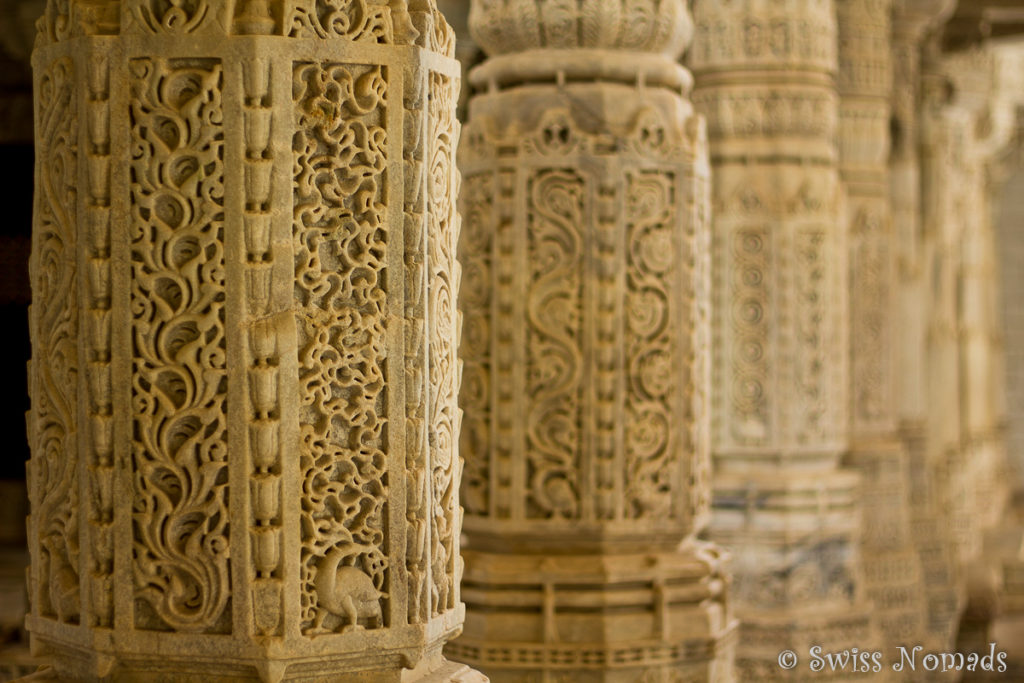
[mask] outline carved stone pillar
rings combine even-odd
[[[957,329],[959,325],[956,298],[957,247],[955,211],[961,213],[955,200],[959,188],[965,183],[962,142],[955,133],[957,127],[949,107],[952,84],[943,72],[936,39],[931,37],[922,54],[922,103],[920,114],[922,255],[925,266],[924,281],[928,284],[925,304],[927,312],[925,347],[926,377],[926,406],[925,459],[932,474],[935,506],[939,522],[932,545],[933,556],[941,559],[925,565],[927,583],[934,583],[930,575],[950,581],[952,590],[945,601],[933,592],[929,601],[930,630],[940,642],[952,648],[956,637],[958,618],[965,604],[962,565],[965,547],[970,540],[966,477],[960,452],[960,382]]]
[[[470,28],[489,58],[469,76],[483,94],[472,96],[459,163],[463,174],[464,346],[465,561],[466,629],[446,651],[501,681],[620,681],[731,680],[731,629],[725,579],[716,548],[693,540],[707,510],[708,233],[707,214],[708,170],[703,125],[687,100],[691,75],[674,61],[690,38],[691,26],[683,0],[653,2],[473,1]]]
[[[893,72],[890,48],[892,0],[838,0],[837,5],[840,110],[839,129],[840,174],[846,191],[845,217],[849,231],[850,353],[850,383],[849,394],[850,450],[843,462],[862,474],[861,503],[863,507],[862,549],[866,595],[874,604],[874,615],[892,660],[898,661],[897,646],[919,642],[923,634],[925,607],[920,561],[911,537],[909,456],[900,435],[896,395],[896,339],[899,329],[895,297],[897,246],[890,208],[889,164],[891,104]]]
[[[1022,53],[990,45],[971,52],[943,56],[941,69],[951,84],[953,97],[944,110],[944,122],[957,170],[945,176],[946,185],[938,188],[946,212],[936,215],[938,263],[947,267],[935,270],[940,281],[952,280],[956,299],[942,298],[945,308],[955,310],[955,357],[960,390],[955,416],[959,419],[959,442],[949,446],[958,476],[949,496],[957,499],[953,518],[967,600],[957,635],[957,647],[975,646],[989,641],[989,627],[998,611],[1003,579],[1004,539],[1018,537],[1020,532],[1005,516],[1010,489],[1003,432],[1003,388],[995,371],[1001,364],[1002,350],[996,310],[996,247],[992,222],[993,198],[1002,182],[1000,166],[1006,153],[1016,145],[1017,116],[1020,106]],[[948,334],[940,338],[946,350],[952,341]]]
[[[896,413],[900,420],[900,430],[909,460],[909,496],[912,540],[921,559],[922,581],[927,606],[922,644],[933,651],[947,651],[952,645],[952,629],[959,606],[955,550],[950,542],[948,509],[942,501],[941,474],[927,447],[927,414],[929,380],[927,358],[927,327],[931,302],[928,258],[923,228],[921,145],[923,141],[921,111],[926,102],[922,95],[921,53],[927,35],[947,17],[956,3],[950,0],[896,0],[893,5],[892,46],[893,71],[892,104],[892,151],[890,157],[890,191],[893,225],[897,248],[896,289],[899,332],[893,339],[897,349],[896,374]]]
[[[361,681],[484,680],[463,666],[443,661],[441,647],[461,626],[458,483],[458,284],[454,107],[459,75],[449,29],[429,0],[331,4],[320,0],[168,3],[157,0],[91,1],[49,2],[35,51],[37,171],[32,263],[30,465],[31,614],[27,618],[35,651],[49,655],[60,678],[145,681],[336,680],[343,674]]]
[[[713,441],[714,489],[712,538],[733,551],[734,592],[741,629],[737,666],[744,680],[764,680],[782,675],[777,659],[780,651],[791,648],[803,658],[813,644],[831,652],[873,644],[872,628],[862,594],[859,555],[860,512],[857,475],[837,468],[847,445],[847,247],[841,209],[836,143],[838,116],[835,8],[831,1],[805,0],[783,3],[698,1],[695,5],[696,38],[689,58],[696,77],[695,106],[707,115],[713,172]],[[806,659],[791,675],[808,673]]]

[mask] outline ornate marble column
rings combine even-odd
[[[836,17],[833,2],[817,0],[777,2],[698,0],[695,5],[696,39],[689,59],[696,77],[695,107],[707,115],[713,172],[713,442],[714,488],[712,538],[731,550],[735,575],[734,592],[741,629],[737,667],[745,681],[807,675],[806,660],[788,674],[778,667],[779,652],[791,648],[803,658],[813,644],[827,652],[869,647],[875,642],[863,591],[859,557],[860,517],[858,476],[837,467],[848,442],[847,252],[836,146],[838,118]]]
[[[675,60],[690,38],[691,24],[683,0],[652,3],[473,0],[469,27],[489,58],[469,76],[484,93],[472,97],[459,162],[463,174],[464,346],[465,561],[466,629],[446,651],[501,681],[622,681],[731,680],[731,626],[723,571],[717,549],[693,539],[706,517],[708,498],[707,159],[703,125],[687,98],[692,79]]]
[[[843,462],[862,475],[861,502],[863,508],[862,547],[867,597],[874,603],[874,613],[891,660],[898,661],[897,646],[920,642],[924,627],[925,606],[920,560],[911,537],[910,460],[898,430],[896,359],[899,329],[895,297],[898,248],[890,208],[889,172],[891,103],[893,88],[891,0],[838,0],[837,11],[839,56],[838,89],[840,96],[839,141],[840,173],[846,194],[845,217],[849,231],[850,353],[850,383],[849,394],[850,450]]]
[[[940,178],[943,214],[936,215],[938,266],[935,273],[937,282],[953,281],[954,295],[942,298],[941,303],[955,314],[955,338],[947,332],[938,339],[946,350],[955,343],[955,354],[939,356],[945,362],[955,361],[960,391],[955,409],[945,406],[958,421],[959,442],[946,446],[956,467],[956,480],[950,482],[950,496],[958,502],[953,508],[953,527],[962,565],[966,600],[957,635],[958,647],[983,645],[989,641],[988,630],[999,609],[1003,554],[1000,536],[1020,534],[1005,517],[1010,490],[1003,438],[1002,387],[994,370],[1000,365],[1002,350],[996,322],[995,236],[992,228],[993,195],[1001,183],[999,168],[1003,156],[1015,143],[1021,87],[1020,73],[1024,52],[992,46],[943,57],[941,70],[950,80],[953,97],[945,109],[945,127],[957,170]]]
[[[893,340],[898,351],[895,369],[897,415],[900,420],[900,431],[909,459],[909,494],[912,540],[920,556],[926,603],[924,645],[934,651],[945,651],[952,647],[953,627],[958,609],[956,555],[949,535],[948,510],[943,501],[940,470],[927,451],[928,415],[927,326],[931,301],[928,258],[923,224],[921,147],[923,143],[921,113],[926,101],[922,92],[921,55],[928,34],[938,28],[953,9],[956,0],[896,0],[893,5],[892,56],[894,69],[892,95],[892,152],[890,156],[890,191],[893,225],[897,248],[896,289],[899,332]]]
[[[294,680],[428,681],[485,679],[442,658],[441,648],[461,627],[459,536],[458,284],[454,106],[459,85],[450,30],[429,0],[357,2],[196,2],[55,0],[48,4],[35,51],[37,163],[32,262],[30,464],[31,613],[27,618],[35,651],[49,655],[61,680],[203,681]]]

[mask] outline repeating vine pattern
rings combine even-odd
[[[569,111],[554,107],[541,115],[533,131],[500,138],[490,133],[488,120],[467,127],[463,165],[467,179],[462,205],[466,228],[461,250],[468,280],[462,303],[469,313],[463,348],[466,370],[464,449],[467,459],[462,498],[470,515],[511,519],[614,521],[654,519],[685,525],[708,505],[706,496],[691,509],[687,501],[706,476],[707,436],[696,429],[701,369],[687,370],[709,322],[692,303],[704,272],[690,259],[700,239],[708,240],[706,217],[699,226],[697,204],[707,200],[707,189],[685,168],[701,139],[672,128],[654,107],[638,107],[626,130],[584,131]],[[607,170],[594,174],[582,159],[615,159]],[[517,445],[517,426],[526,439]]]
[[[427,381],[429,344],[427,330],[428,305],[427,276],[427,218],[421,198],[427,182],[427,167],[426,162],[428,125],[424,102],[427,94],[422,76],[413,76],[405,93],[403,118],[409,144],[403,145],[403,160],[407,171],[404,222],[405,310],[405,378],[410,390],[406,392],[406,568],[409,577],[408,592],[408,623],[426,623],[430,616],[430,497],[428,429],[427,411],[431,397],[422,389]]]
[[[584,216],[585,181],[572,170],[542,170],[532,179],[528,190],[530,283],[526,294],[529,343],[528,348],[527,386],[530,399],[527,434],[528,446],[529,497],[532,504],[531,516],[575,519],[579,512],[580,483],[578,477],[580,431],[581,353],[581,265],[583,257],[582,236],[579,229]]]
[[[386,423],[385,329],[388,309],[384,278],[388,249],[384,198],[387,133],[385,126],[388,85],[384,67],[372,65],[297,63],[293,70],[295,132],[293,140],[295,289],[299,358],[302,503],[301,536],[302,628],[307,634],[334,630],[341,626],[384,627],[383,619],[368,619],[366,624],[343,624],[342,596],[332,574],[342,567],[362,572],[372,583],[375,596],[383,595],[389,566],[385,520],[388,485]]]
[[[34,296],[31,319],[33,344],[31,433],[33,492],[33,524],[38,552],[34,600],[36,613],[76,624],[80,618],[78,489],[75,484],[78,459],[77,436],[79,362],[77,344],[79,325],[75,259],[77,237],[78,129],[74,65],[69,57],[55,60],[42,74],[39,85],[37,124],[37,184],[31,277]]]
[[[678,394],[682,373],[678,356],[685,351],[673,344],[680,321],[676,298],[667,287],[675,281],[680,266],[677,242],[680,236],[674,232],[678,211],[674,176],[669,173],[627,173],[625,216],[627,251],[627,323],[626,348],[629,361],[629,380],[626,398],[626,440],[625,503],[627,517],[665,518],[672,514],[680,466],[678,459],[680,431],[688,431],[685,424],[673,424],[672,417],[678,413]],[[684,444],[683,452],[692,452],[692,444]]]
[[[427,178],[428,218],[429,337],[430,351],[428,372],[432,412],[428,437],[433,508],[430,512],[431,556],[431,615],[439,615],[454,607],[457,600],[457,536],[460,532],[458,490],[461,469],[457,444],[461,420],[458,399],[461,371],[457,350],[462,318],[456,307],[461,275],[456,257],[459,232],[459,222],[453,198],[458,193],[458,177],[453,158],[459,127],[450,104],[455,98],[451,78],[436,72],[430,72],[428,113],[430,129]]]
[[[224,220],[222,69],[217,60],[175,60],[143,58],[130,61],[131,82],[131,298],[133,359],[132,392],[133,435],[131,450],[133,492],[134,564],[137,628],[223,632],[231,627],[224,621],[230,596],[227,443]]]

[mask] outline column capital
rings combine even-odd
[[[693,11],[696,29],[694,43],[689,56],[689,63],[695,72],[729,70],[770,69],[802,74],[809,70],[834,74],[836,70],[836,15],[833,3],[819,0],[788,0],[784,2],[766,3],[761,0],[741,0],[727,4],[716,0],[695,0]]]
[[[660,54],[671,59],[677,58],[689,42],[692,34],[692,26],[684,0],[474,0],[471,4],[469,19],[470,30],[473,37],[489,56],[546,49],[593,49]]]

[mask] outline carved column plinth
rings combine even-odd
[[[430,2],[288,2],[50,2],[33,59],[36,83],[37,170],[32,262],[30,464],[31,612],[27,618],[34,650],[51,658],[59,678],[146,681],[330,680],[391,681],[484,680],[480,675],[442,659],[441,648],[461,627],[459,536],[459,334],[455,147],[459,128],[453,114],[460,80],[450,30]]]
[[[920,560],[911,538],[910,461],[900,436],[896,396],[897,313],[895,291],[898,244],[892,221],[888,167],[891,149],[890,122],[892,113],[893,71],[890,45],[892,0],[841,0],[837,5],[840,112],[839,130],[840,172],[846,193],[845,216],[849,233],[850,351],[850,382],[849,395],[850,449],[843,463],[862,474],[862,544],[865,592],[874,605],[874,615],[890,659],[896,662],[899,646],[922,641],[926,608]]]
[[[732,630],[723,564],[715,547],[694,541],[708,504],[707,435],[707,207],[708,171],[703,126],[688,101],[690,74],[673,61],[689,38],[690,26],[683,1],[663,0],[650,10],[624,2],[473,2],[469,23],[478,43],[491,56],[469,76],[482,94],[472,97],[459,158],[463,177],[464,346],[463,432],[467,618],[465,632],[445,652],[501,681],[620,681],[731,680]]]
[[[712,446],[714,473],[711,537],[734,553],[734,597],[741,626],[737,665],[743,679],[758,680],[808,676],[807,661],[788,672],[779,668],[778,653],[789,648],[804,657],[812,644],[831,652],[874,645],[859,561],[860,517],[857,476],[837,468],[847,445],[847,243],[841,209],[836,143],[838,122],[836,21],[834,3],[806,0],[783,3],[697,1],[694,8],[696,36],[689,58],[696,80],[694,106],[707,116],[713,173],[713,317]]]

